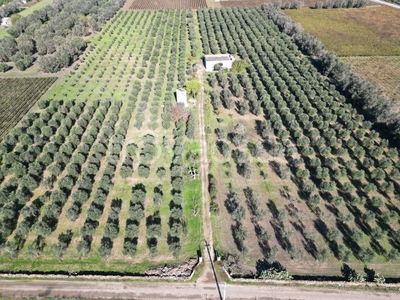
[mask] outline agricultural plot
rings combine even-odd
[[[38,103],[39,109],[28,114],[20,126],[13,129],[0,143],[1,163],[0,208],[0,240],[1,246],[0,270],[56,271],[77,272],[83,270],[143,273],[149,266],[184,261],[196,254],[201,241],[201,227],[200,183],[197,175],[199,144],[193,139],[196,135],[194,123],[197,113],[193,108],[183,110],[175,106],[174,90],[186,82],[186,64],[194,45],[189,39],[194,15],[184,10],[162,10],[155,12],[120,12],[90,43],[89,49],[70,73],[50,93],[48,98]]]
[[[389,56],[400,55],[400,25],[398,21],[400,17],[400,11],[393,8],[382,6],[384,7],[368,7],[357,9],[313,9],[287,10],[283,11],[296,22],[300,23],[305,30],[315,36],[326,46],[327,50],[334,52],[339,56]]]
[[[129,7],[129,10],[151,10],[166,9],[164,8],[171,9],[189,9],[206,8],[207,6],[206,0],[160,0],[162,1],[154,0],[129,0],[127,5],[125,6]]]
[[[400,176],[398,152],[372,128],[370,123],[347,103],[345,98],[314,68],[289,37],[279,31],[277,27],[259,8],[222,8],[197,11],[204,53],[235,53],[249,64],[244,74],[219,73],[208,75],[209,93],[208,128],[209,158],[211,162],[209,191],[212,201],[211,207],[214,214],[213,225],[216,249],[225,259],[226,264],[233,274],[259,271],[277,261],[293,274],[307,276],[340,275],[342,263],[348,263],[362,274],[365,265],[387,277],[399,277],[400,264],[399,183]]]
[[[57,79],[56,77],[52,77],[48,78],[4,78],[0,78],[0,139],[4,137],[8,132],[12,128],[16,125],[29,110],[51,86]]]
[[[382,57],[376,56],[362,57],[358,57],[342,57],[341,60],[346,63],[350,64],[357,75],[369,81],[380,85],[388,96],[389,97],[393,97],[400,100],[400,56],[392,56]]]

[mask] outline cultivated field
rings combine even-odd
[[[393,97],[400,100],[400,56],[390,56],[386,57],[372,56],[366,57],[342,57],[341,59],[346,63],[351,64],[353,69],[357,75],[371,82],[381,85],[385,92],[389,97]]]
[[[0,145],[2,155],[0,197],[0,241],[3,245],[0,266],[2,270],[58,271],[74,272],[82,271],[144,272],[149,266],[183,261],[195,255],[202,239],[201,212],[199,179],[188,175],[188,170],[197,171],[199,143],[193,138],[196,134],[193,122],[198,113],[190,107],[184,114],[175,108],[174,89],[186,82],[186,63],[196,41],[190,42],[187,27],[195,25],[194,16],[183,10],[119,13],[90,43],[89,49],[74,68],[49,94],[47,99],[39,102],[37,110],[27,115],[20,127],[13,129]],[[188,127],[185,118],[177,123],[178,116],[188,117]]]
[[[125,10],[149,10],[166,9],[164,8],[171,9],[189,9],[206,8],[207,6],[206,0],[160,0],[162,1],[154,0],[128,0],[124,7],[128,9]]]
[[[376,55],[381,56],[400,55],[400,24],[398,21],[400,18],[400,10],[384,6],[382,7],[367,7],[359,9],[315,9],[285,10],[284,12],[296,22],[300,23],[304,29],[317,37],[326,46],[327,50],[335,52],[338,56],[365,56]]]
[[[49,88],[57,79],[55,76],[50,78],[0,78],[0,138],[3,138],[8,131],[16,125],[29,110]]]
[[[246,9],[197,10],[204,53],[237,53],[250,64],[245,73],[240,75],[220,73],[208,75],[210,106],[215,111],[208,110],[208,138],[211,167],[210,193],[214,203],[214,211],[220,210],[214,217],[213,226],[217,249],[228,261],[233,272],[243,272],[243,267],[258,270],[277,260],[291,273],[301,275],[340,275],[342,263],[347,262],[362,273],[364,264],[388,277],[399,277],[399,253],[400,231],[398,202],[400,172],[397,148],[388,148],[388,141],[380,138],[369,122],[352,108],[333,86],[329,84],[297,49],[290,38],[279,32],[274,24],[258,8]]]

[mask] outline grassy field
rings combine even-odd
[[[285,10],[284,12],[296,22],[300,23],[304,29],[317,37],[326,46],[327,50],[335,52],[338,56],[389,56],[400,55],[400,24],[398,21],[400,18],[400,11],[393,8],[382,6],[384,7],[368,7],[357,9],[321,9],[315,10],[311,9]]]
[[[352,65],[352,69],[361,77],[372,82],[380,85],[388,96],[400,99],[400,56],[388,56],[386,57],[374,56],[372,57],[341,57],[342,61]]]
[[[33,223],[15,257],[5,251],[0,259],[0,270],[58,271],[77,272],[81,270],[127,272],[143,272],[149,267],[162,264],[178,263],[196,255],[202,239],[201,208],[195,215],[193,211],[201,196],[201,185],[199,179],[186,179],[187,152],[199,151],[199,144],[189,140],[184,144],[182,174],[185,184],[182,191],[184,231],[178,240],[182,250],[178,258],[171,255],[170,240],[171,209],[176,206],[173,201],[170,169],[174,155],[175,138],[173,121],[167,126],[162,125],[161,115],[165,105],[174,106],[175,100],[173,93],[178,84],[178,64],[185,68],[190,46],[186,33],[187,20],[184,11],[121,13],[105,26],[101,33],[89,40],[89,49],[70,73],[49,92],[48,98],[50,105],[59,99],[63,102],[77,103],[71,108],[87,116],[94,112],[94,118],[106,113],[103,124],[98,131],[91,125],[98,122],[93,118],[84,132],[78,148],[88,142],[87,138],[97,131],[94,144],[106,143],[106,151],[101,157],[97,170],[88,177],[87,168],[90,164],[86,161],[81,167],[81,174],[77,174],[67,200],[59,209],[56,225],[45,239],[39,238]],[[126,225],[131,222],[130,212],[132,188],[142,184],[146,191],[143,207],[144,216],[139,225],[136,241],[136,255],[123,255],[123,249],[127,239]],[[43,215],[51,203],[47,196],[59,188],[62,180],[70,176],[65,170],[72,166],[69,159],[64,169],[57,172],[54,186],[40,186],[34,189],[26,205],[31,206],[39,198],[45,200],[34,223],[47,219]],[[71,195],[79,189],[85,177],[91,181],[89,198],[80,205],[80,210],[75,221],[68,217],[69,211],[76,203]],[[161,233],[157,240],[156,252],[150,255],[147,239],[148,219],[160,212]],[[111,241],[112,250],[106,258],[101,258],[98,251],[105,241],[106,225],[111,222],[117,223],[118,233]],[[84,239],[81,228],[87,224],[96,224],[90,242],[90,252],[83,256],[77,255],[77,248]],[[118,161],[112,176],[112,182],[104,202],[98,202],[99,192],[106,187],[99,182],[109,177],[104,173],[116,157]],[[156,151],[153,158],[145,162],[140,156],[144,147],[143,138],[151,134]],[[68,233],[71,229],[71,239],[62,258],[57,257],[53,249],[63,234]],[[122,177],[121,168],[126,160],[132,159],[133,175]],[[100,208],[100,217],[93,223],[87,213],[94,207]],[[145,163],[150,170],[148,176],[138,176],[138,168]],[[121,199],[120,212],[111,219],[113,203]],[[116,155],[110,151],[117,138],[123,145]],[[56,162],[51,162],[44,170],[43,177],[49,177]],[[137,154],[128,154],[127,144],[137,144]],[[12,244],[15,240],[18,228],[6,239]],[[156,203],[154,199],[156,189],[162,196],[162,202]],[[158,168],[165,168],[166,174],[163,178],[156,174]],[[2,183],[1,188],[5,187],[14,175],[10,174]],[[45,114],[50,110],[36,107],[35,113]],[[96,155],[92,147],[88,154],[93,160]],[[71,133],[65,140],[76,139],[75,133]],[[106,131],[115,133],[104,141]],[[159,45],[154,46],[154,36],[158,36]],[[103,110],[104,103],[112,104],[109,109]],[[72,152],[72,161],[79,149]],[[179,81],[185,82],[185,72]],[[198,114],[194,108],[189,108],[193,114]],[[173,41],[181,47],[176,50]],[[20,215],[18,223],[25,218]]]
[[[19,13],[21,16],[25,17],[30,14],[37,10],[38,10],[52,3],[54,1],[52,0],[41,0],[41,1],[25,9]],[[0,38],[1,38],[7,35],[7,28],[0,28]]]

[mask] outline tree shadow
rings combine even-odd
[[[367,275],[367,281],[370,282],[374,282],[374,278],[376,273],[373,269],[371,269],[366,266],[364,266],[364,271]]]
[[[339,251],[338,246],[336,241],[333,241],[329,240],[328,235],[328,229],[325,223],[325,222],[320,219],[316,219],[318,220],[314,220],[314,226],[318,232],[322,235],[328,245],[330,249],[337,259],[339,259]]]
[[[232,236],[234,240],[236,246],[239,251],[242,252],[245,248],[245,247],[242,240],[238,239],[237,234],[236,236],[236,231],[239,229],[240,223],[236,222],[236,223],[234,226],[232,223],[231,228],[231,230]]]
[[[318,250],[314,242],[309,238],[307,236],[304,231],[304,226],[305,225],[294,222],[290,222],[295,229],[297,231],[301,234],[304,240],[302,242],[304,249],[315,259],[317,258]]]
[[[275,219],[278,219],[279,210],[278,210],[276,205],[275,202],[270,199],[269,199],[267,203],[267,206]]]
[[[281,230],[285,230],[284,229],[281,224],[276,221],[272,220],[271,219],[270,223],[273,229],[277,240],[282,249],[286,251],[290,249],[291,245],[290,241],[285,237],[283,236]]]
[[[257,274],[261,274],[263,272],[261,271],[267,270],[273,268],[277,270],[278,271],[286,271],[286,270],[282,265],[280,262],[276,261],[272,263],[269,263],[267,260],[263,259],[261,261],[261,259],[256,262],[256,267]]]
[[[336,222],[338,230],[342,233],[343,237],[344,244],[350,249],[355,256],[359,259],[358,254],[359,253],[361,249],[359,245],[351,238],[351,233],[352,235],[351,229],[344,223],[338,220]]]

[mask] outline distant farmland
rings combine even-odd
[[[284,13],[291,17],[294,21],[300,23],[304,29],[319,38],[329,51],[333,51],[340,56],[367,56],[376,55],[381,56],[400,55],[400,24],[398,21],[400,18],[400,10],[395,9],[388,7],[367,7],[359,9],[311,9],[285,10]]]
[[[56,77],[51,77],[47,78],[0,78],[0,138],[4,137],[7,132],[16,125],[29,110],[57,79]]]

